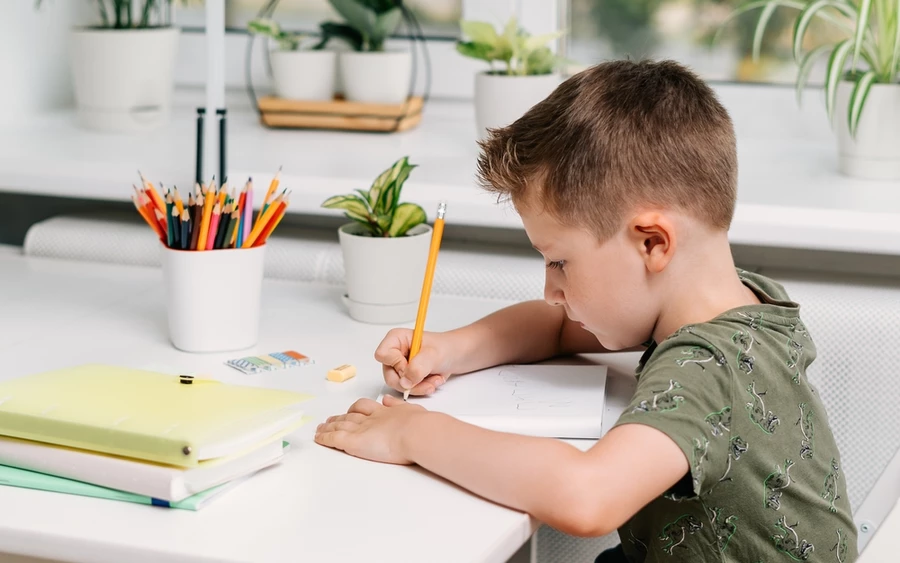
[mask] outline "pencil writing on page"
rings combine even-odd
[[[444,224],[444,218],[446,210],[446,202],[439,202],[437,213],[433,228],[429,252],[417,314],[408,360],[410,363],[418,353],[421,347],[425,322],[438,253],[440,247]],[[404,394],[404,401],[408,400],[410,389],[405,389]]]

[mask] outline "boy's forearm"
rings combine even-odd
[[[560,354],[560,336],[566,312],[560,307],[553,307],[541,301],[529,301],[504,308],[469,325],[446,333],[453,341],[452,348],[455,354],[453,361],[454,373],[467,373],[496,365],[512,363],[529,363],[547,359]]]
[[[417,423],[410,426],[403,440],[406,457],[415,463],[489,500],[530,514],[555,528],[582,535],[592,535],[595,530],[602,530],[601,501],[597,500],[600,491],[585,491],[583,475],[587,461],[585,453],[561,441],[488,431],[439,413],[424,412]]]

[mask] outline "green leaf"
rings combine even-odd
[[[380,231],[381,236],[387,234],[392,224],[394,215],[391,213],[385,213],[376,217],[376,221]]]
[[[376,226],[372,224],[367,220],[359,218],[353,217],[349,217],[353,220],[361,225],[369,236],[379,236],[380,234]]]
[[[366,204],[368,209],[371,211],[373,202],[369,199],[370,195],[367,191],[361,189],[357,189],[356,192],[361,195],[363,200]]]
[[[339,14],[345,19],[346,23],[357,30],[363,36],[363,49],[365,50],[369,41],[376,31],[376,23],[377,17],[374,11],[361,4],[356,0],[329,0],[330,3]]]
[[[533,51],[526,60],[527,75],[543,75],[552,73],[559,64],[563,61],[555,55],[548,47]]]
[[[348,195],[335,196],[326,200],[321,206],[325,208],[334,209],[340,209],[359,216],[364,217],[369,215],[366,202],[356,195],[352,194]]]
[[[801,103],[802,94],[813,66],[818,58],[830,51],[833,47],[830,45],[822,45],[805,55],[799,64],[796,85],[797,103]]]
[[[563,29],[558,31],[529,37],[525,40],[524,47],[524,51],[528,53],[546,46],[551,42],[563,36],[566,33]]]
[[[491,46],[483,43],[465,42],[456,42],[456,50],[461,54],[465,56],[489,62],[495,60],[492,55],[493,49]]]
[[[851,136],[855,138],[860,119],[867,97],[876,78],[876,72],[870,70],[857,80],[850,98],[848,113],[848,124]]]
[[[793,54],[795,61],[799,61],[803,40],[810,24],[823,8],[828,7],[847,10],[845,6],[834,0],[818,0],[809,4],[796,19],[793,32]]]
[[[859,0],[858,13],[856,25],[856,30],[853,42],[854,46],[853,53],[853,67],[856,68],[858,63],[860,52],[861,51],[867,29],[872,6],[872,0]],[[879,39],[884,40],[884,38]]]
[[[844,74],[844,69],[848,55],[853,47],[853,43],[851,39],[847,39],[837,44],[834,48],[830,56],[827,64],[825,85],[826,107],[829,122],[833,123],[834,108],[838,86]]]
[[[323,22],[320,26],[322,34],[322,41],[315,47],[321,49],[333,38],[337,38],[342,40],[349,44],[355,51],[362,51],[364,39],[360,32],[354,28],[348,25],[331,22]]]
[[[395,181],[399,176],[405,167],[406,168],[408,165],[408,157],[404,156],[393,164],[391,168],[390,175],[390,180]]]
[[[381,194],[388,185],[390,181],[390,174],[393,168],[388,168],[377,177],[370,188],[368,198],[373,211],[377,214],[383,212],[383,208],[380,206]]]
[[[463,36],[469,38],[471,42],[485,44],[491,46],[498,44],[500,38],[496,32],[494,26],[486,22],[463,20],[459,22],[461,30]]]
[[[266,35],[275,38],[277,38],[280,33],[280,28],[276,21],[268,19],[256,19],[249,22],[247,26],[250,33]]]
[[[800,10],[804,8],[806,4],[798,1],[784,0],[754,0],[743,5],[732,11],[725,19],[719,27],[714,35],[711,43],[715,45],[731,20],[756,9],[762,8],[771,4],[776,4],[783,7],[790,7]]]
[[[778,8],[778,4],[773,2],[763,8],[756,26],[754,33],[752,48],[752,55],[753,61],[758,61],[761,49],[762,40],[764,35],[765,29],[774,12]]]
[[[896,10],[894,16],[894,30],[895,34],[894,41],[894,49],[892,54],[890,67],[888,68],[888,72],[895,76],[900,74],[900,0],[898,0]]]
[[[379,51],[383,50],[384,41],[396,30],[401,21],[402,13],[398,7],[387,12],[377,15],[375,24],[371,39],[370,51]]]
[[[405,235],[410,229],[426,221],[426,216],[425,212],[421,206],[411,203],[403,203],[398,206],[394,214],[393,219],[388,235],[392,237],[397,237]]]

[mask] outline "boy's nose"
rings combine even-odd
[[[544,289],[544,299],[549,305],[558,306],[564,305],[565,301],[564,292],[557,286],[551,283],[549,279],[546,279]]]

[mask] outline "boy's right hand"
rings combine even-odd
[[[420,351],[411,362],[407,362],[413,334],[413,330],[397,328],[390,330],[376,349],[375,359],[383,364],[384,382],[390,387],[401,392],[409,389],[411,395],[429,395],[442,385],[451,374],[444,334],[424,332]]]

